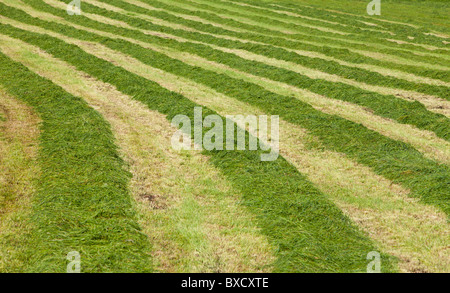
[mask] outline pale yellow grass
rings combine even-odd
[[[319,142],[308,134],[304,129],[281,120],[281,154],[293,164],[324,192],[355,221],[376,240],[381,249],[401,258],[400,268],[405,271],[449,271],[447,240],[449,231],[446,216],[433,207],[425,205],[407,196],[408,191],[373,173],[371,169],[356,163],[344,155],[322,149]],[[245,114],[263,114],[261,111],[237,100],[229,98],[206,87],[185,79],[148,66],[130,57],[108,49],[98,44],[83,42],[76,43],[88,52],[124,68],[129,71],[154,81],[166,88],[184,95],[195,102],[213,109],[222,115]],[[369,209],[371,214],[366,214]]]
[[[432,51],[435,50],[443,50],[447,51],[450,49],[438,47],[430,45],[423,44],[419,44],[405,41],[401,40],[393,39],[385,39],[388,41],[399,44],[405,44],[419,47],[427,49]],[[414,39],[412,36],[410,39]]]
[[[207,158],[197,152],[187,153],[178,153],[172,149],[170,140],[175,130],[163,115],[149,109],[144,105],[119,92],[112,86],[99,81],[34,47],[9,37],[1,36],[1,51],[21,62],[32,70],[49,79],[74,95],[82,97],[108,121],[111,125],[122,155],[129,164],[133,177],[130,188],[136,200],[140,218],[140,224],[152,243],[157,269],[168,272],[267,272],[274,260],[272,248],[256,226],[254,218],[238,202],[241,198],[232,189],[229,183],[208,162]]]
[[[36,161],[38,149],[39,126],[40,120],[38,116],[25,104],[8,95],[4,90],[0,88],[0,272],[19,272],[24,260],[18,256],[27,248],[27,235],[31,230],[31,225],[28,219],[30,215],[32,197],[35,191],[35,181],[39,176],[39,168]]]

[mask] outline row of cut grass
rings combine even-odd
[[[283,141],[281,152],[285,158],[293,164],[301,172],[307,175],[309,179],[346,213],[368,232],[370,236],[394,255],[400,258],[399,266],[404,270],[411,271],[446,271],[449,264],[445,262],[445,258],[437,255],[445,255],[447,219],[444,213],[438,212],[436,208],[431,206],[425,206],[414,199],[407,198],[407,191],[380,176],[375,175],[369,168],[355,163],[341,154],[325,150],[318,141],[306,134],[305,130],[296,125],[280,120],[280,128]],[[216,111],[223,116],[231,114],[262,114],[260,110],[240,101],[228,97],[200,84],[149,66],[123,53],[117,52],[97,43],[79,41],[75,39],[59,35],[57,37],[78,46],[87,52],[155,82],[168,89],[179,93],[197,103]],[[309,143],[314,141],[314,147],[301,146],[305,141]],[[383,186],[388,186],[388,192],[383,194]],[[351,191],[343,186],[351,186]],[[415,261],[418,255],[421,262]],[[391,217],[393,213],[397,214],[395,218]],[[412,235],[408,231],[415,231]]]
[[[314,2],[313,6],[292,2],[280,1],[276,4],[259,1],[252,1],[253,5],[262,5],[284,11],[299,13],[306,15],[313,15],[322,19],[327,19],[332,18],[344,23],[354,21],[373,24],[397,31],[402,31],[413,36],[413,32],[419,32],[426,33],[440,31],[444,33],[450,33],[448,22],[440,23],[431,23],[430,18],[436,16],[446,19],[445,11],[449,9],[443,3],[424,1],[420,3],[408,1],[402,3],[395,7],[391,4],[395,1],[391,1],[388,5],[389,9],[385,11],[382,18],[378,17],[371,17],[365,14],[365,3],[360,3],[346,0],[348,1],[330,1],[324,5],[318,5]],[[429,13],[433,10],[436,12],[437,8],[444,13]],[[386,13],[391,14],[389,20]],[[422,14],[419,21],[419,15],[414,14]],[[399,21],[400,16],[403,20]],[[435,7],[439,4],[440,7]]]
[[[330,203],[326,196],[322,194],[291,165],[281,157],[273,162],[260,162],[260,152],[240,151],[204,151],[211,157],[210,161],[225,174],[230,183],[243,195],[243,202],[257,217],[262,231],[278,249],[275,271],[364,271],[367,264],[365,258],[368,252],[374,249],[373,244],[358,231],[336,206]],[[93,57],[77,47],[51,37],[27,32],[2,25],[2,31],[37,46],[59,58],[63,59],[79,69],[115,86],[121,91],[144,103],[148,106],[166,115],[170,121],[177,114],[187,115],[193,121],[194,108],[196,104],[178,94],[173,93],[146,79],[131,73],[104,60]],[[385,270],[391,270],[390,259],[385,257],[386,265]],[[211,110],[204,108],[203,115],[214,114]]]
[[[377,72],[385,76],[387,75],[402,79],[415,83],[423,83],[437,85],[447,85],[446,83],[439,80],[435,80],[427,78],[425,80],[418,75],[408,76],[409,74],[403,71],[401,72],[377,65],[363,64],[359,61],[352,60],[352,62],[345,61],[336,57],[332,57],[317,51],[324,50],[321,46],[308,45],[308,44],[289,41],[282,39],[281,43],[275,38],[268,37],[264,42],[239,38],[235,36],[229,36],[221,34],[214,34],[207,29],[199,30],[191,26],[189,27],[177,23],[178,28],[185,30],[194,30],[198,33],[207,34],[219,39],[232,39],[236,41],[245,42],[249,44],[269,45],[281,48],[298,54],[317,58],[320,60],[330,60],[336,62],[341,65],[348,66],[348,69],[356,67],[368,70],[370,72]],[[103,2],[94,1],[90,0],[89,3],[99,7],[118,12],[132,18],[136,17],[152,23],[156,22],[161,18],[157,18],[149,16],[144,8],[139,7],[135,8],[132,4],[136,2],[123,5],[120,2],[115,4],[122,6],[120,7],[111,5],[111,1],[107,4]],[[178,21],[177,16],[169,22],[161,19],[159,25],[172,27],[175,23],[172,21]],[[300,46],[303,50],[294,49]],[[420,71],[422,73],[426,70],[422,68]],[[445,79],[448,75],[442,74]],[[130,5],[127,9],[125,11],[126,5]],[[288,43],[288,45],[283,46],[283,43]],[[131,16],[129,10],[133,11]],[[387,86],[392,86],[389,82]],[[250,39],[255,36],[251,35]],[[315,49],[311,50],[310,46]]]
[[[280,128],[283,139],[282,150],[283,156],[291,162],[325,193],[347,214],[358,222],[358,226],[363,226],[373,239],[382,245],[388,251],[401,259],[399,265],[403,271],[446,271],[446,263],[434,256],[445,248],[445,242],[442,236],[445,232],[446,215],[436,212],[436,208],[429,206],[424,206],[416,201],[406,198],[407,192],[396,190],[401,188],[391,182],[374,174],[367,168],[357,164],[337,153],[321,150],[317,150],[302,146],[302,142],[312,140],[297,125],[287,124],[281,120]],[[78,46],[87,52],[150,80],[155,81],[167,89],[180,93],[191,100],[218,112],[222,115],[247,113],[258,114],[260,111],[239,101],[234,100],[196,83],[148,66],[122,53],[114,51],[96,43],[80,41],[50,32],[48,33]],[[215,256],[217,268],[227,268],[221,264],[219,255]],[[21,50],[33,51],[30,46],[20,42]],[[374,217],[368,218],[364,216],[367,211],[365,205],[369,207]],[[424,235],[432,241],[426,241],[427,249],[423,249],[423,237],[418,235]],[[394,208],[396,212],[403,211],[393,220],[390,214]],[[411,235],[405,231],[415,230],[414,241],[410,241]],[[416,261],[416,256],[420,256],[420,263]],[[331,175],[335,170],[339,175]],[[53,63],[59,63],[52,57]],[[145,130],[138,131],[145,135]],[[65,72],[63,69],[54,71]],[[420,232],[415,228],[420,226]],[[343,204],[342,200],[349,202]],[[41,29],[36,32],[46,31]],[[434,231],[432,236],[429,231]],[[168,225],[172,222],[167,220]],[[53,68],[51,64],[47,67]]]
[[[232,49],[240,49],[264,56],[294,63],[305,67],[310,68],[331,74],[335,74],[342,77],[370,84],[392,88],[397,88],[419,92],[425,94],[434,95],[446,99],[450,99],[450,91],[448,87],[418,83],[404,80],[391,76],[387,76],[361,68],[357,68],[343,65],[335,61],[313,58],[292,52],[283,48],[254,43],[249,44],[244,42],[235,40],[219,39],[213,36],[180,30],[166,29],[164,31],[189,39]],[[86,4],[85,11],[123,21],[135,27],[144,29],[155,30],[154,25],[144,20],[93,6]]]
[[[263,38],[265,42],[278,46],[284,42],[287,42],[293,48],[299,47],[308,46],[309,41],[303,42],[295,42],[289,41],[279,38],[270,37],[259,35],[251,34],[245,38],[253,39],[256,41],[261,38]],[[190,23],[190,25],[194,24],[199,25],[203,27],[202,29],[208,31],[221,29],[217,27],[209,25],[204,26],[203,24],[193,21],[187,20],[181,17],[174,17],[164,12],[157,11],[151,10],[146,13],[148,14],[163,14],[163,16],[159,15],[158,17],[162,19],[171,19],[172,23],[176,21],[182,23],[186,22]],[[440,76],[440,78],[448,79],[448,75],[440,71],[436,72],[433,70],[429,70],[422,68],[415,68],[413,65],[413,70],[415,74],[429,76]],[[311,45],[316,48],[314,50],[324,51],[324,54],[330,54],[335,55],[336,49],[330,50],[326,49],[327,47],[322,44]],[[363,56],[357,56],[349,58],[358,63],[361,63],[360,57],[367,58]],[[379,63],[379,60],[369,58],[368,63]],[[161,31],[168,28],[162,28],[159,26],[154,28],[155,31]],[[340,50],[343,56],[348,53],[348,50]],[[231,35],[235,35],[237,32],[230,31]],[[46,2],[57,3],[56,1],[51,1],[47,0]],[[45,7],[46,11],[52,8]],[[97,3],[97,6],[99,2],[94,2],[90,1],[90,3]],[[124,6],[129,4],[122,2]],[[142,13],[146,14],[140,7]],[[115,5],[123,5],[116,3],[115,1]],[[289,45],[284,46],[288,49]],[[57,13],[55,10],[51,13]],[[37,5],[33,4],[34,0],[30,4]],[[394,63],[393,66],[397,66]],[[136,4],[138,3],[132,2]]]

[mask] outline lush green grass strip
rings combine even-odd
[[[257,217],[261,229],[278,248],[275,269],[278,272],[364,272],[367,266],[366,253],[375,249],[372,243],[351,223],[347,217],[290,164],[280,156],[275,162],[260,162],[261,151],[205,151],[214,165],[220,169],[243,196],[243,202]],[[117,87],[121,91],[146,104],[150,108],[167,115],[167,119],[171,120],[175,115],[185,114],[194,122],[194,108],[198,105],[180,95],[162,88],[156,83],[134,74],[103,60],[86,53],[78,47],[48,36],[28,32],[2,25],[2,32],[38,46],[49,53],[68,62],[79,69]],[[383,254],[383,270],[392,271],[392,259]],[[212,111],[203,107],[203,115],[216,114]],[[203,134],[210,130],[204,127]]]
[[[402,123],[414,125],[422,129],[431,130],[444,139],[450,139],[450,120],[443,115],[430,112],[419,102],[411,102],[400,99],[393,96],[383,95],[360,89],[349,85],[321,80],[312,79],[294,72],[242,58],[232,54],[213,49],[208,46],[184,42],[180,42],[170,39],[147,35],[139,31],[131,30],[97,22],[85,17],[74,17],[61,15],[69,20],[87,26],[151,43],[167,46],[201,56],[207,59],[219,62],[252,74],[287,83],[301,88],[305,88],[319,94],[369,107],[378,115],[396,120]],[[9,8],[8,15],[22,21],[42,26],[49,29],[67,34],[73,37],[96,42],[103,39],[92,33],[72,29],[66,26],[33,18],[19,10]],[[216,73],[203,70],[207,75]],[[166,56],[162,56],[166,60],[173,60]]]
[[[71,95],[49,81],[31,72],[25,67],[0,53],[0,62],[2,66],[0,73],[0,83],[11,94],[33,107],[43,120],[39,163],[42,170],[42,175],[38,184],[38,190],[34,200],[32,221],[36,228],[30,237],[32,245],[27,258],[29,262],[24,271],[35,272],[65,272],[68,262],[65,257],[72,251],[78,251],[81,255],[81,272],[150,272],[151,267],[147,237],[141,234],[127,188],[130,175],[124,168],[124,163],[119,157],[110,128],[100,115],[79,98]]]
[[[327,147],[336,151],[345,153],[359,162],[373,168],[375,172],[397,183],[401,184],[412,191],[411,195],[420,198],[427,203],[436,205],[448,214],[450,211],[448,182],[450,182],[450,169],[445,165],[441,165],[431,160],[427,159],[410,145],[390,139],[376,132],[369,130],[361,125],[352,122],[339,117],[325,114],[300,101],[293,98],[272,93],[256,85],[228,77],[228,76],[190,66],[161,54],[124,41],[98,37],[98,41],[111,48],[132,56],[150,65],[199,82],[227,95],[259,107],[268,113],[278,115],[288,121],[302,126],[308,129],[311,133],[320,138]],[[33,38],[26,38],[27,42],[39,45]],[[84,34],[80,31],[72,29],[72,34]],[[17,35],[24,39],[24,32]],[[15,29],[11,34],[16,35]],[[44,48],[48,51],[52,48]]]

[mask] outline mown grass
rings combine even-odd
[[[175,10],[181,13],[180,9],[184,10],[182,13],[189,15],[193,14],[202,18],[207,19],[215,23],[221,23],[241,29],[244,29],[252,32],[256,32],[271,36],[276,36],[291,40],[313,41],[325,45],[334,47],[341,46],[348,49],[360,49],[375,52],[379,52],[418,61],[439,62],[439,59],[435,57],[435,54],[424,48],[390,42],[386,45],[378,44],[379,40],[375,43],[367,42],[367,36],[359,36],[359,40],[352,40],[347,37],[328,36],[317,30],[312,33],[306,33],[302,30],[294,34],[286,34],[283,28],[262,27],[266,22],[258,22],[258,18],[251,23],[243,21],[244,17],[238,20],[231,18],[224,18],[220,10],[217,10],[215,14],[208,10],[204,11],[197,11],[194,6],[189,9],[185,9],[186,5],[181,5],[177,2],[170,2],[170,5],[153,0],[142,0],[146,3],[149,3],[154,6],[170,10]],[[450,61],[441,60],[448,65]],[[412,54],[410,50],[415,50],[416,54]],[[441,52],[441,54],[446,54],[446,52]]]
[[[233,54],[214,49],[204,45],[177,41],[160,37],[147,35],[137,30],[131,30],[97,22],[82,16],[75,18],[70,17],[61,10],[45,6],[51,11],[70,21],[101,30],[156,44],[168,46],[179,50],[196,54],[210,60],[219,62],[252,74],[283,82],[295,86],[300,87],[325,96],[358,104],[370,108],[378,115],[396,120],[401,123],[411,124],[421,129],[434,131],[440,138],[450,139],[450,120],[442,114],[438,114],[428,111],[424,105],[419,102],[411,102],[400,99],[394,96],[382,95],[354,87],[350,85],[321,80],[312,79],[292,71],[241,58]],[[9,11],[9,16],[28,23],[38,25],[58,32],[63,31],[73,37],[94,41],[98,41],[98,37],[91,33],[72,32],[68,26],[42,21],[30,17],[19,10],[4,7]],[[103,9],[99,9],[99,13],[108,13]],[[140,26],[145,26],[147,22],[142,22]]]
[[[332,56],[337,56],[360,63],[377,64],[384,64],[382,61],[366,57],[360,54],[354,52],[350,52],[345,46],[338,50],[336,46],[339,42],[334,40],[320,39],[316,40],[314,35],[299,38],[300,42],[293,39],[285,39],[286,35],[279,32],[276,35],[258,31],[262,29],[258,26],[254,26],[252,33],[241,33],[234,31],[226,30],[216,26],[206,25],[200,22],[189,20],[182,17],[177,17],[164,11],[157,11],[149,10],[121,1],[108,1],[108,4],[112,4],[118,7],[124,8],[128,11],[138,12],[153,16],[164,20],[189,26],[199,30],[207,32],[232,36],[255,41],[261,41],[273,45],[296,49],[301,49],[317,51]],[[432,70],[425,68],[410,66],[406,66],[388,62],[387,65],[394,68],[402,67],[404,69],[412,70],[415,74],[437,78],[443,78],[448,80],[448,76],[445,72]],[[30,4],[37,8],[44,9],[52,13],[62,13],[53,7],[45,7],[37,2],[31,1]],[[417,59],[421,61],[427,60],[427,56],[416,56],[413,54],[406,54],[408,59]],[[151,4],[164,9],[173,9],[173,6],[157,2]],[[213,15],[206,19],[221,24],[220,15]],[[168,27],[158,26],[154,26],[154,31],[167,31]],[[435,58],[428,60],[433,64],[437,63],[442,64],[442,60],[440,61]],[[183,12],[188,15],[197,15],[195,11],[187,10]],[[117,14],[110,11],[108,18]],[[174,31],[169,28],[170,33],[176,34],[179,31]],[[93,7],[89,3],[85,3],[87,7]],[[375,52],[380,52],[380,49],[371,50]],[[311,44],[314,39],[315,42]]]
[[[193,0],[174,0],[191,6],[227,16],[236,17],[239,19],[251,20],[261,24],[262,26],[266,25],[271,28],[276,28],[285,29],[290,31],[307,32],[313,32],[316,34],[340,38],[346,40],[359,39],[363,38],[369,42],[374,41],[378,44],[386,44],[390,45],[386,39],[387,37],[386,33],[373,30],[369,31],[365,30],[359,30],[358,26],[354,26],[336,29],[335,27],[329,26],[333,30],[317,29],[315,27],[324,28],[323,23],[319,26],[310,20],[308,21],[287,15],[279,16],[270,13],[270,11],[262,11],[248,6],[236,5],[235,3],[226,1],[212,1]],[[441,47],[445,46],[438,38],[431,36],[421,35],[415,34],[417,41]],[[395,37],[410,41],[407,36],[401,35]],[[417,50],[417,47],[405,45],[401,47]],[[338,32],[348,32],[344,37]],[[307,26],[312,22],[313,25]]]
[[[216,37],[201,35],[193,38],[191,34],[182,35],[178,33],[181,36],[186,36],[191,39],[198,40],[212,44],[216,44],[227,48],[238,49],[242,49],[268,57],[291,62],[310,68],[362,82],[370,84],[408,90],[412,90],[426,94],[433,95],[446,99],[450,96],[450,92],[447,87],[439,86],[434,86],[426,84],[414,83],[393,77],[386,76],[363,69],[353,67],[345,66],[334,61],[331,61],[299,55],[294,52],[290,52],[285,49],[276,47],[256,44],[248,44],[238,41],[234,41],[214,38]],[[105,16],[115,19],[119,19],[133,25],[145,28],[148,22],[131,17],[108,11],[104,10],[100,11],[96,9],[93,13],[100,13]],[[117,0],[108,3],[116,3],[116,1],[124,8],[128,10],[133,9],[133,5],[129,4],[124,5],[122,1]],[[85,12],[91,12],[89,4]],[[140,10],[143,14],[145,9],[134,9]]]
[[[334,61],[329,61],[321,59],[298,55],[283,48],[252,43],[253,44],[247,44],[243,42],[221,39],[211,36],[190,32],[190,33],[180,30],[168,30],[166,27],[165,31],[190,39],[217,45],[228,48],[238,49],[242,49],[265,56],[295,63],[310,68],[316,69],[325,72],[367,83],[382,86],[412,90],[427,94],[434,95],[445,98],[449,96],[448,88],[444,87],[427,85],[427,84],[414,83],[393,77],[386,76],[363,69],[346,66],[344,66]],[[143,20],[92,6],[88,2],[86,8],[86,12],[90,12],[120,20],[140,28],[144,28],[155,29],[153,25]],[[125,9],[139,12],[145,14],[145,9],[128,4],[122,1],[115,0],[109,3]],[[270,43],[279,46],[283,43],[275,43],[273,39]]]
[[[276,271],[363,271],[365,267],[365,253],[374,247],[326,197],[315,189],[298,171],[281,158],[273,163],[260,163],[258,153],[244,152],[205,152],[216,166],[220,168],[234,186],[243,193],[244,204],[257,215],[262,230],[279,249]],[[187,65],[128,42],[101,37],[81,31],[76,31],[66,26],[56,26],[39,21],[39,25],[57,30],[63,28],[64,34],[102,43],[111,48],[140,60],[145,63],[196,81],[227,95],[259,107],[268,113],[277,114],[281,113],[286,120],[305,127],[320,138],[328,148],[343,152],[372,167],[380,174],[413,189],[413,196],[422,197],[426,202],[435,204],[448,213],[449,194],[446,190],[449,172],[447,167],[425,159],[409,145],[396,142],[372,132],[361,126],[336,117],[323,114],[292,98],[274,94],[254,85]],[[182,113],[192,117],[193,108],[196,104],[176,94],[166,91],[155,84],[85,53],[77,47],[68,45],[60,40],[37,34],[28,33],[2,25],[2,30],[8,34],[34,44],[79,68],[107,82],[111,82],[124,92],[147,104],[151,108],[171,117]],[[128,37],[136,31],[119,30]],[[388,259],[387,271],[391,270],[392,260]],[[238,63],[235,56],[229,56],[231,61]],[[205,115],[214,113],[206,108]],[[112,27],[102,26],[110,31]],[[219,60],[227,55],[220,55]]]
[[[128,164],[133,177],[130,183],[130,190],[137,203],[136,208],[139,215],[139,222],[143,232],[151,238],[153,260],[156,272],[235,272],[270,272],[273,259],[273,249],[254,223],[253,215],[239,204],[240,198],[221,174],[208,163],[206,158],[198,152],[178,152],[171,147],[171,139],[174,129],[166,118],[155,111],[150,111],[148,107],[119,92],[113,86],[101,82],[38,49],[19,40],[0,35],[0,39],[9,46],[0,43],[1,50],[16,61],[20,62],[35,72],[61,86],[68,92],[81,97],[93,107],[110,123],[122,156]],[[144,121],[152,121],[152,123],[141,123]]]
[[[26,254],[27,264],[19,271],[36,272],[65,272],[67,264],[66,256],[71,251],[81,252],[82,272],[149,272],[151,268],[147,238],[139,230],[128,191],[127,186],[130,177],[118,155],[111,131],[108,124],[82,100],[69,94],[45,79],[29,71],[22,65],[0,53],[0,59],[2,66],[0,82],[10,94],[30,105],[39,114],[43,121],[40,140],[39,165],[42,171],[33,201],[33,212],[31,221],[35,228],[30,235],[30,245]]]
[[[40,171],[36,162],[40,119],[28,106],[6,94],[4,90],[0,87],[0,272],[18,272],[25,260],[23,256],[29,245],[27,236],[33,227],[28,220],[31,209],[31,200]]]
[[[423,157],[420,153],[410,146],[387,138],[362,126],[338,117],[327,115],[294,98],[274,94],[258,86],[231,78],[227,76],[187,65],[163,55],[122,40],[114,40],[64,26],[46,23],[23,15],[21,17],[24,21],[41,24],[53,30],[57,27],[65,27],[61,31],[68,35],[96,42],[100,41],[111,48],[125,53],[153,66],[197,81],[227,95],[252,104],[271,113],[278,114],[287,121],[297,124],[308,129],[315,135],[321,138],[330,149],[345,153],[359,162],[373,168],[379,174],[412,190],[412,195],[439,207],[448,214],[450,207],[448,203],[450,196],[447,186],[449,171],[447,166],[438,164]],[[448,129],[440,122],[436,121],[436,125],[445,136],[449,136]],[[415,113],[404,113],[403,119],[409,119]],[[226,60],[221,58],[219,62],[227,64]],[[238,61],[232,59],[233,64],[240,65]],[[424,107],[418,103],[410,103],[417,106]],[[396,111],[385,107],[385,111]],[[245,70],[259,70],[252,67]],[[382,103],[373,98],[374,103]],[[30,38],[29,42],[35,43]],[[327,90],[320,87],[319,90]],[[331,88],[335,84],[330,84]]]
[[[366,258],[368,252],[375,249],[371,241],[366,238],[334,204],[330,203],[326,196],[318,191],[309,181],[284,159],[280,158],[274,162],[260,162],[260,152],[240,151],[205,151],[214,165],[221,170],[228,180],[243,195],[242,203],[256,215],[261,230],[277,248],[275,271],[294,272],[304,271],[313,272],[338,271],[345,272],[365,271],[367,263]],[[198,105],[178,94],[173,93],[146,79],[130,73],[103,60],[94,57],[76,47],[54,38],[10,28],[2,27],[4,32],[9,31],[11,35],[38,46],[57,57],[63,59],[79,69],[115,86],[121,91],[144,103],[150,108],[165,114],[170,121],[177,114],[185,114],[193,120],[194,107]],[[392,271],[392,259],[384,255],[385,271]],[[205,116],[215,112],[205,108],[202,111]],[[209,130],[205,128],[204,133]]]
[[[333,0],[324,1],[318,0],[293,1],[287,0],[263,0],[258,2],[265,5],[273,3],[280,4],[282,9],[286,6],[289,11],[295,11],[305,13],[310,13],[312,12],[319,13],[325,18],[331,14],[340,16],[339,20],[344,19],[349,19],[348,15],[344,15],[327,11],[323,11],[323,9],[331,9],[351,13],[353,19],[366,19],[364,20],[396,28],[398,27],[410,33],[411,30],[424,31],[435,30],[450,34],[450,25],[447,17],[449,12],[448,5],[445,4],[446,0],[433,0],[415,1],[405,0],[401,1],[393,0],[385,0],[381,18],[378,16],[369,17],[365,12],[367,2],[358,0],[347,0],[343,1]],[[398,24],[397,22],[418,26],[419,29],[405,25]],[[396,23],[388,23],[382,20],[388,20]],[[254,5],[258,5],[257,1],[252,1]],[[304,4],[315,7],[311,9]]]

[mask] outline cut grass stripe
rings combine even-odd
[[[211,60],[220,62],[228,65],[260,76],[287,83],[296,86],[300,86],[319,94],[325,95],[329,97],[351,102],[374,109],[375,114],[388,118],[394,119],[400,122],[414,125],[422,129],[434,131],[439,137],[448,139],[450,127],[445,126],[450,122],[445,116],[430,112],[421,103],[412,103],[404,101],[392,96],[385,96],[358,89],[348,85],[330,82],[322,80],[315,80],[305,76],[301,76],[291,71],[267,65],[262,63],[244,59],[232,54],[215,50],[200,44],[181,43],[177,41],[144,34],[138,31],[132,31],[125,29],[94,22],[96,27],[100,27],[107,31],[116,32],[122,35],[151,42],[173,47],[180,50],[190,52],[202,56]],[[22,13],[17,19],[26,20],[30,23],[38,23],[44,27],[54,30],[60,31],[61,26],[53,23],[44,22],[36,19],[29,19],[27,15]],[[78,31],[70,34],[89,40],[97,40],[98,36]],[[81,22],[86,23],[93,20],[85,18]],[[13,10],[17,13],[21,12]]]
[[[283,16],[282,20],[279,17],[271,15],[269,16],[267,12],[260,13],[260,11],[256,11],[250,7],[246,6],[239,6],[236,8],[233,3],[226,3],[218,1],[185,1],[184,3],[192,5],[203,5],[198,7],[207,8],[215,12],[219,9],[224,12],[223,15],[227,15],[243,17],[264,22],[268,21],[269,24],[275,24],[295,32],[298,31],[304,31],[305,28],[309,29],[313,32],[315,30],[326,33],[330,33],[333,35],[349,35],[349,32],[342,28],[337,29],[336,27],[331,26],[327,26],[323,24],[318,25],[306,20],[295,18],[290,19],[289,16]],[[294,22],[287,22],[288,18],[290,20],[294,19]]]
[[[0,88],[0,272],[4,273],[13,272],[19,272],[25,261],[23,254],[29,244],[27,235],[31,232],[32,225],[28,220],[31,209],[31,201],[35,191],[36,180],[39,176],[39,170],[36,160],[38,149],[39,123],[40,119],[27,105],[11,97]]]
[[[198,81],[228,95],[261,108],[268,113],[276,113],[289,122],[302,125],[315,135],[321,138],[326,146],[336,151],[345,153],[359,162],[372,167],[377,173],[412,190],[412,196],[422,198],[425,202],[441,207],[448,215],[449,209],[448,201],[450,196],[447,186],[449,171],[447,166],[439,165],[432,161],[426,159],[414,149],[408,145],[392,140],[351,122],[337,117],[324,114],[297,100],[268,92],[257,86],[228,78],[222,75],[215,77],[213,73],[204,76],[199,68],[192,68],[174,60],[168,64],[165,56],[126,42],[118,40],[107,40],[102,37],[102,43],[112,48],[134,57],[144,62],[159,68],[164,68],[168,71]],[[26,38],[21,30],[7,28],[13,34],[18,31],[19,36]],[[34,44],[36,41],[32,39],[26,39]],[[189,68],[184,71],[177,66]]]
[[[170,48],[157,46],[127,38],[123,38],[129,41],[138,44],[142,47],[152,49],[176,59],[180,60],[191,65],[200,67],[220,73],[224,73],[235,78],[243,79],[248,82],[255,83],[271,91],[282,95],[293,96],[312,105],[317,109],[325,113],[337,115],[355,122],[360,123],[391,138],[404,141],[411,144],[419,150],[426,156],[440,162],[449,163],[449,152],[448,142],[443,141],[432,134],[423,132],[405,125],[398,125],[394,122],[389,120],[380,118],[363,108],[346,103],[340,103],[337,101],[281,83],[270,81],[272,80],[263,79],[193,55],[179,52]],[[60,38],[61,36],[50,31],[40,30],[40,32],[44,32]],[[116,37],[115,35],[106,33],[98,32],[102,35],[109,37]],[[30,30],[37,31],[32,28],[27,28],[17,23],[11,23],[25,28]]]
[[[347,18],[340,16],[333,19],[342,24],[346,23],[348,28],[365,26],[367,30],[362,32],[366,32],[368,36],[376,41],[378,37],[380,40],[386,35],[383,33],[395,33],[396,37],[403,39],[401,40],[410,41],[413,39],[419,45],[436,47],[440,49],[446,49],[444,44],[441,38],[431,35],[427,35],[423,32],[427,31],[421,28],[413,30],[411,27],[399,26],[383,23],[382,25],[375,23],[370,23],[359,20],[355,20],[355,18]],[[265,4],[258,2],[256,3],[252,2],[260,6],[252,5],[246,5],[246,8],[249,12],[254,11],[260,13],[269,14],[273,16],[279,16],[279,14],[266,10],[266,11],[260,9]],[[230,5],[230,4],[240,8],[235,1],[220,1],[219,3]],[[314,12],[317,13],[317,10],[309,14],[308,11],[303,10],[300,14],[314,15]],[[296,18],[288,15],[287,18],[295,21]],[[204,2],[200,0],[195,0],[198,2]],[[370,26],[373,30],[368,30]],[[354,32],[358,32],[357,30],[353,30]],[[386,28],[390,31],[385,31]],[[240,0],[238,4],[241,4]],[[374,29],[379,27],[380,29]],[[328,13],[328,18],[330,18]]]
[[[175,50],[171,50],[164,47],[159,48],[142,42],[136,42],[142,47],[154,50],[179,60],[192,66],[199,67],[219,73],[222,73],[234,78],[259,85],[269,91],[282,95],[289,96],[293,96],[313,106],[314,108],[331,115],[336,115],[363,125],[393,139],[400,140],[412,145],[423,153],[427,157],[446,164],[450,165],[450,144],[431,133],[422,131],[406,125],[399,124],[387,119],[384,119],[373,114],[363,108],[349,103],[341,102],[287,85],[287,84],[276,82],[239,71],[218,63],[207,60],[200,57],[185,53],[183,54]]]
[[[368,252],[374,249],[373,244],[361,235],[346,217],[316,189],[291,165],[281,157],[274,162],[260,162],[260,152],[238,151],[204,152],[210,156],[210,160],[243,195],[243,203],[256,215],[262,231],[278,249],[275,271],[311,271],[365,271],[367,263],[365,258]],[[112,84],[125,93],[166,115],[170,121],[176,114],[185,114],[193,120],[193,114],[196,104],[181,96],[162,88],[155,83],[133,74],[102,60],[85,53],[76,46],[68,45],[60,40],[43,35],[35,34],[5,27],[4,32],[8,32],[25,41],[36,45],[57,57],[96,77]],[[215,113],[205,108],[203,110],[205,115]],[[386,270],[390,270],[390,261],[386,259]]]
[[[43,120],[39,161],[42,172],[34,201],[32,221],[36,228],[32,232],[31,245],[27,254],[27,264],[23,269],[29,272],[65,272],[67,264],[66,257],[70,251],[78,251],[82,257],[82,271],[87,272],[111,272],[150,271],[147,239],[139,230],[127,189],[129,175],[123,168],[123,162],[119,159],[109,126],[101,117],[80,99],[69,94],[45,79],[29,71],[22,65],[0,54],[2,66],[0,82],[8,92],[33,107]]]
[[[273,250],[259,231],[252,216],[238,204],[240,197],[218,171],[207,163],[207,158],[198,153],[178,153],[171,148],[171,135],[175,130],[163,115],[149,110],[146,106],[119,92],[110,85],[101,82],[48,55],[37,48],[0,34],[0,38],[9,46],[2,46],[3,51],[35,72],[50,79],[70,93],[82,97],[110,123],[123,157],[129,165],[133,176],[131,187],[139,213],[140,224],[143,230],[152,240],[153,248],[152,252],[156,270],[164,272],[235,272],[270,272],[270,266],[274,259],[272,254]],[[147,166],[159,166],[151,169]]]
[[[414,22],[414,17],[409,16],[408,23],[389,20],[377,17],[377,18],[372,17],[361,14],[350,13],[337,10],[325,9],[317,6],[313,7],[291,3],[279,3],[280,5],[252,1],[253,5],[262,5],[270,7],[274,7],[278,10],[300,13],[328,19],[328,18],[332,17],[340,22],[351,24],[355,22],[365,23],[370,22],[369,24],[382,26],[397,31],[402,31],[406,34],[411,35],[426,31],[427,33],[430,29],[411,23]],[[427,22],[427,27],[433,26],[433,23]],[[444,29],[441,25],[439,29]],[[397,19],[399,15],[395,15]]]

